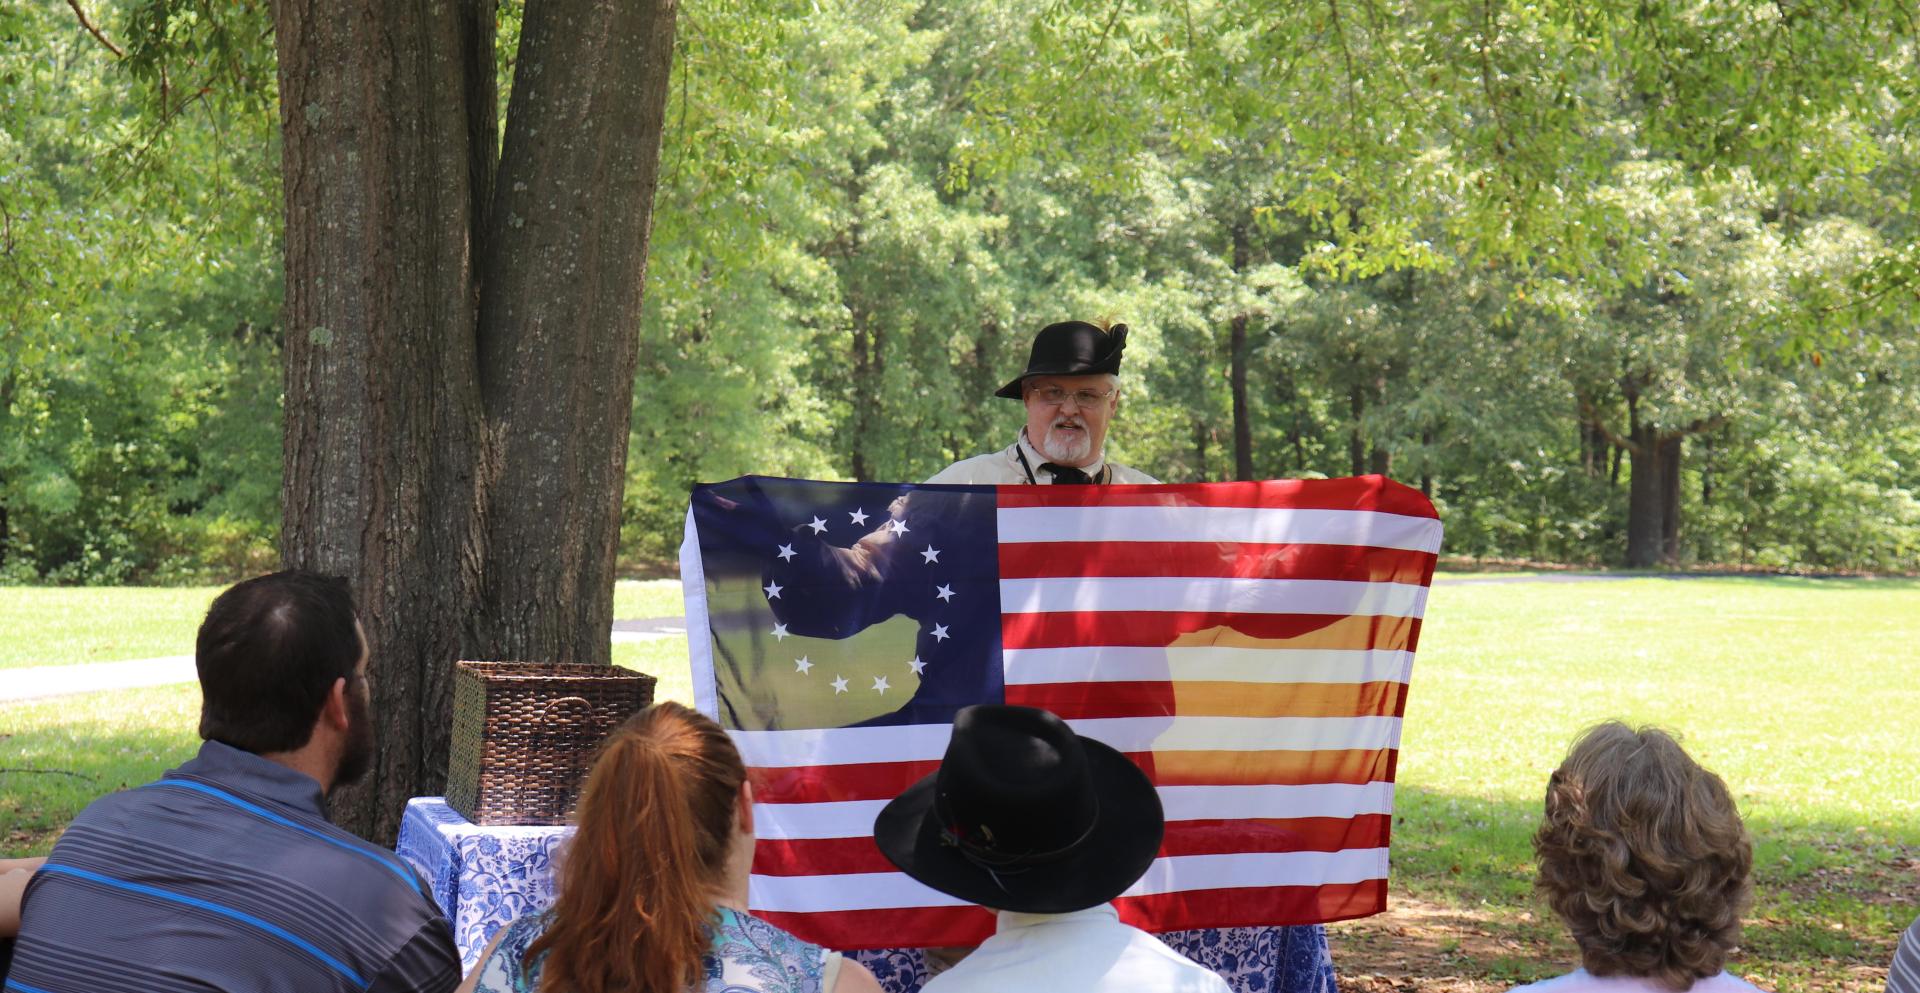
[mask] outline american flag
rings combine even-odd
[[[1376,475],[1342,479],[1147,486],[951,486],[833,483],[750,476],[694,489],[682,555],[697,706],[726,726],[742,752],[756,792],[751,911],[803,938],[840,949],[978,944],[994,930],[991,914],[911,880],[885,860],[870,838],[875,815],[889,798],[939,765],[958,708],[987,701],[1043,707],[1133,758],[1155,781],[1169,822],[1159,859],[1117,903],[1124,920],[1149,930],[1327,922],[1384,910],[1395,767],[1410,670],[1442,530],[1433,506],[1421,493]]]

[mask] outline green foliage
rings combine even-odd
[[[1903,5],[1872,0],[1820,11],[1771,5],[1366,3],[948,0],[697,0],[682,7],[652,241],[623,511],[622,560],[636,572],[670,569],[690,484],[747,473],[912,480],[1011,440],[1023,415],[991,392],[1022,365],[1031,332],[1052,320],[1106,316],[1133,328],[1111,455],[1172,481],[1228,479],[1237,466],[1229,384],[1235,327],[1244,330],[1252,470],[1264,477],[1384,471],[1429,490],[1448,518],[1451,553],[1603,563],[1623,558],[1632,468],[1617,443],[1639,425],[1682,434],[1680,560],[1810,569],[1920,570],[1920,373],[1913,58]],[[267,5],[196,0],[95,0],[90,16],[128,54],[116,58],[57,3],[0,10],[0,581],[177,581],[262,568],[277,533],[279,226],[277,115]],[[506,99],[522,4],[506,2],[494,36]]]
[[[0,210],[19,241],[0,260],[0,579],[115,584],[138,579],[184,580],[256,569],[271,559],[278,490],[278,311],[280,290],[275,122],[271,106],[261,101],[198,99],[149,117],[142,89],[166,70],[136,44],[124,62],[112,59],[65,11],[44,4],[0,22],[0,74],[18,80],[0,118],[0,148],[12,143],[22,155],[0,155]],[[137,39],[170,23],[166,51],[187,44],[177,32],[210,12],[145,3],[127,12],[142,29],[121,36]],[[215,56],[191,46],[170,56],[192,67]],[[103,33],[122,33],[108,6],[93,12]],[[233,21],[207,44],[237,45]],[[244,69],[229,59],[221,72]]]

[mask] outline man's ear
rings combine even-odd
[[[343,733],[351,724],[350,712],[347,698],[350,691],[350,681],[345,676],[336,679],[327,693],[319,718],[321,723]]]
[[[750,781],[743,780],[740,790],[736,798],[736,829],[751,834],[754,830],[753,791]]]

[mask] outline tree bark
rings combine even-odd
[[[503,156],[498,153],[492,0],[462,0],[434,6],[376,0],[277,0],[274,10],[280,81],[286,252],[285,413],[282,554],[285,564],[345,576],[353,585],[369,640],[380,753],[365,782],[335,794],[331,812],[341,825],[381,842],[393,837],[406,797],[440,791],[445,778],[450,666],[459,657],[605,662],[645,254],[675,12],[674,0],[529,0]]]
[[[1364,386],[1357,381],[1351,385],[1349,393],[1349,403],[1351,419],[1348,449],[1350,468],[1350,475],[1358,476],[1366,473],[1366,446],[1362,426],[1362,421],[1366,407]]]
[[[1652,426],[1636,424],[1628,450],[1630,470],[1627,565],[1633,568],[1648,568],[1661,563],[1668,526],[1664,517],[1666,488],[1664,473],[1668,463],[1663,453],[1660,433]]]
[[[880,329],[870,326],[859,308],[851,308],[852,332],[852,399],[853,407],[851,447],[851,472],[856,481],[866,482],[876,479],[876,467],[868,452],[869,441],[876,429],[877,398],[882,385],[883,361]]]
[[[1230,321],[1230,382],[1233,424],[1235,479],[1245,481],[1254,479],[1252,451],[1251,417],[1247,383],[1249,358],[1248,331],[1249,315],[1240,312]],[[1232,234],[1232,263],[1235,274],[1244,273],[1249,263],[1250,253],[1247,229],[1244,223],[1234,227]]]
[[[1685,438],[1684,434],[1675,433],[1662,436],[1660,445],[1661,523],[1662,527],[1661,556],[1663,562],[1677,562],[1679,558],[1680,498],[1681,490],[1681,461]]]

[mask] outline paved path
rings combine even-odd
[[[187,655],[91,664],[34,667],[0,670],[0,702],[106,690],[166,685],[193,682],[197,679],[194,657]]]
[[[193,656],[185,655],[101,663],[0,669],[0,703],[106,690],[192,683],[198,679]],[[685,636],[684,618],[678,617],[614,621],[611,640],[615,643],[643,642]]]

